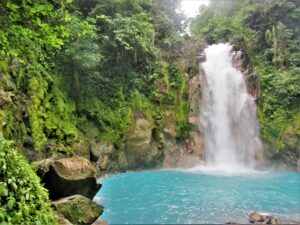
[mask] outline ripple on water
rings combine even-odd
[[[109,177],[102,180],[103,185],[96,197],[95,201],[105,206],[105,210],[100,219],[108,220],[111,223],[223,223],[227,221],[232,221],[247,222],[248,216],[253,211],[259,211],[269,213],[285,219],[294,220],[300,220],[300,175],[292,172],[270,172],[244,171],[244,173],[226,174],[225,176],[217,170],[202,171],[200,167],[192,170],[169,170],[134,172],[130,172]]]

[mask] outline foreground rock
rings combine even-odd
[[[75,224],[91,224],[96,221],[99,216],[103,211],[103,207],[93,202],[89,199],[83,196],[79,195],[75,195],[67,197],[52,202],[53,205],[56,211],[61,214],[68,220],[72,223]]]
[[[257,212],[254,212],[250,214],[249,218],[249,222],[256,224],[279,224],[276,218],[270,215],[264,215]]]
[[[260,222],[264,222],[264,217],[260,214],[258,212],[254,212],[250,214],[249,218],[249,222],[253,223]]]
[[[38,173],[42,179],[42,181],[45,185],[45,186],[49,191],[49,195],[52,200],[56,200],[63,197],[70,196],[75,194],[79,194],[87,197],[88,198],[92,199],[98,191],[100,189],[101,185],[97,183],[96,176],[96,170],[92,163],[88,160],[82,157],[74,156],[76,157],[61,159],[47,159],[40,162],[38,166]]]

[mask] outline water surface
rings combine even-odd
[[[229,221],[247,222],[248,216],[251,212],[256,211],[270,213],[284,219],[300,220],[300,175],[292,172],[261,172],[245,171],[239,174],[225,173],[221,173],[208,170],[204,172],[200,170],[195,169],[191,170],[167,170],[136,172],[129,172],[112,176],[105,179],[100,180],[104,184],[94,200],[105,206],[105,210],[103,214],[100,218],[111,223],[124,223],[137,224],[170,223],[174,224],[179,223],[223,223]]]

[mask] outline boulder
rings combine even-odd
[[[52,202],[53,205],[56,211],[61,214],[68,220],[72,223],[75,224],[92,224],[101,215],[103,211],[103,207],[93,202],[89,199],[83,196],[79,195],[74,195],[72,196],[66,197]]]
[[[133,166],[137,166],[141,164],[139,163],[144,163],[147,159],[148,154],[150,151],[151,145],[150,147],[152,136],[152,124],[149,120],[142,118],[138,118],[135,122],[134,126],[130,129],[126,138],[126,154],[129,165]]]
[[[264,216],[257,212],[254,212],[250,214],[249,218],[249,222],[254,223],[260,222],[264,222],[265,220],[264,221]]]
[[[264,223],[265,222],[267,224],[278,224],[278,222],[276,218],[272,216],[266,216],[265,219]]]
[[[76,194],[80,194],[92,199],[101,187],[101,184],[98,184],[95,176],[96,172],[95,166],[88,160],[82,157],[75,156],[71,158],[57,159],[47,159],[40,162],[38,166],[38,173],[42,179],[42,181],[45,185],[45,186],[49,191],[49,197],[53,200],[72,195]]]

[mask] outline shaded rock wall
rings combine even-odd
[[[201,126],[200,107],[201,107],[202,95],[202,84],[200,75],[199,75],[192,77],[189,82],[190,89],[189,92],[190,112],[189,115],[189,122],[191,125],[191,133],[189,151],[195,156],[200,159],[203,159],[204,155],[203,134]]]
[[[241,71],[246,82],[247,88],[248,93],[253,96],[256,102],[258,102],[261,98],[261,87],[260,80],[258,76],[250,64],[246,59],[246,55],[240,50],[238,50],[233,52],[233,57],[232,61],[234,66],[237,70]]]

